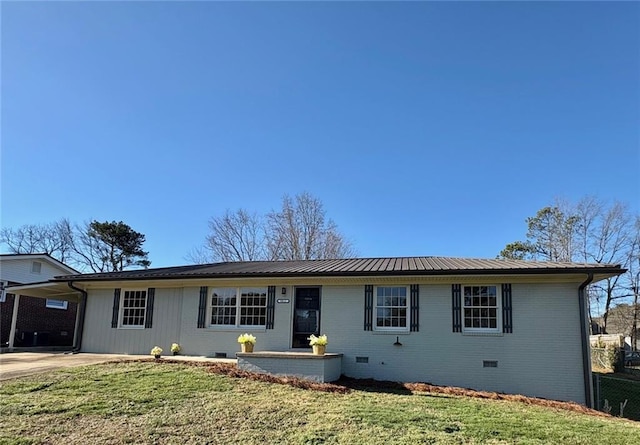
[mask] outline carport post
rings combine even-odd
[[[13,310],[12,314],[11,327],[9,337],[9,350],[13,350],[14,346],[16,327],[17,329],[17,321],[19,302],[20,298],[20,294],[15,294],[14,297]]]

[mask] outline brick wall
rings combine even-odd
[[[39,346],[72,346],[77,307],[77,303],[69,302],[66,310],[51,308],[46,308],[46,299],[24,296],[20,296],[17,323],[17,329],[14,346],[18,347]],[[0,344],[4,346],[8,345],[14,299],[13,294],[7,294],[5,302],[0,303]]]

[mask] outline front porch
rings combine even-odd
[[[290,352],[260,351],[251,353],[237,353],[237,365],[239,369],[247,371],[273,375],[295,377],[321,383],[333,382],[340,378],[342,371],[342,353],[327,353],[323,355],[315,355],[309,352]]]

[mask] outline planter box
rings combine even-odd
[[[237,364],[239,368],[246,371],[283,376],[296,377],[321,383],[334,381],[339,379],[341,374],[342,354],[336,353],[327,353],[324,355],[316,355],[306,352],[277,352],[262,351],[254,353],[237,353]]]

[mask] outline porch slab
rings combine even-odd
[[[295,377],[321,383],[336,381],[340,378],[343,353],[327,353],[323,355],[315,355],[309,352],[289,352],[267,351],[260,351],[251,353],[236,353],[238,368],[246,371],[281,376]]]

